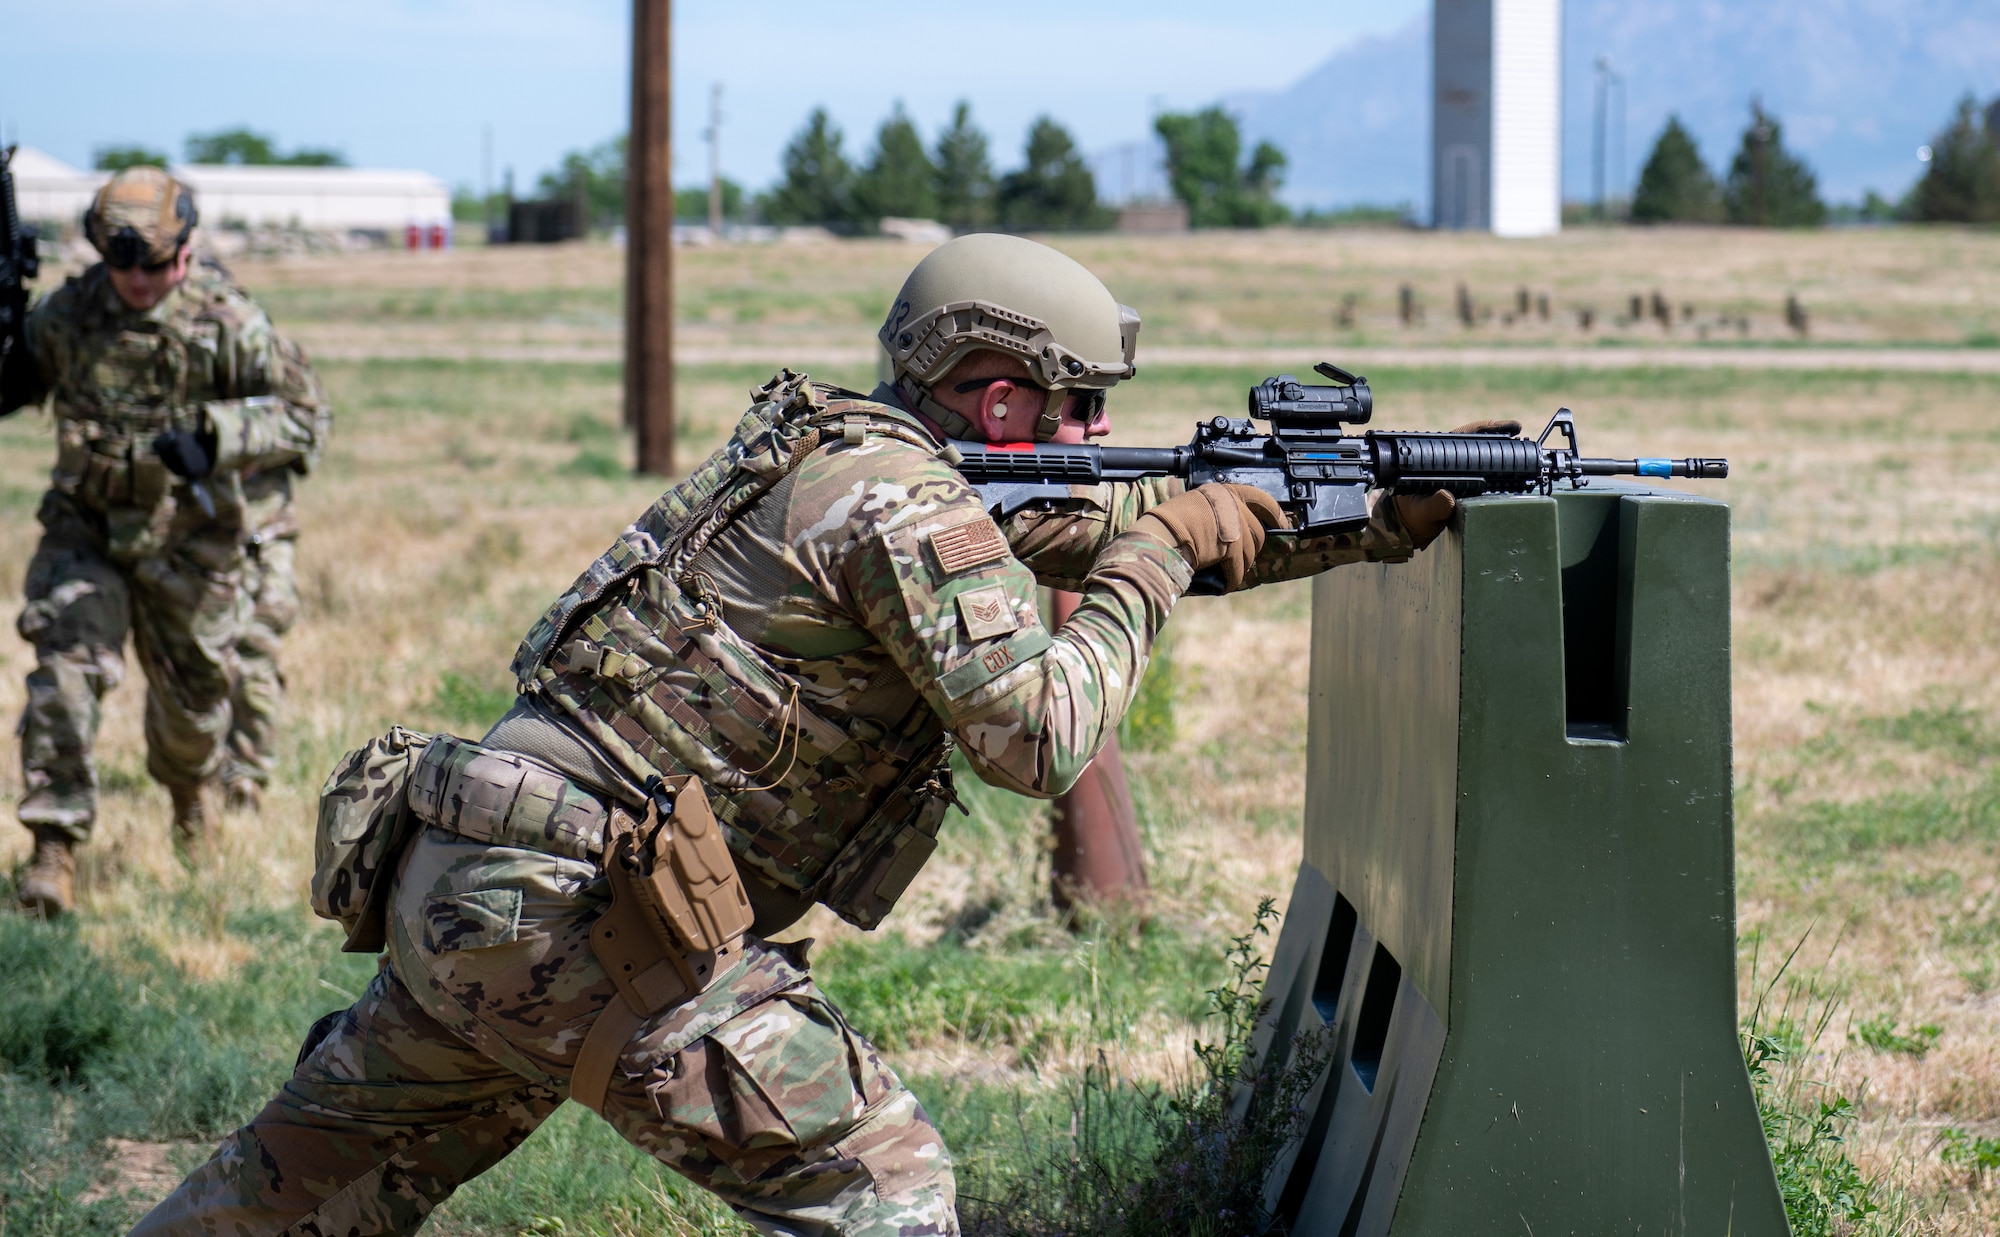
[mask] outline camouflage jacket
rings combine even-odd
[[[954,745],[983,781],[1039,797],[1067,790],[1115,729],[1136,689],[1156,637],[1193,573],[1177,549],[1131,523],[1179,487],[1165,482],[1081,488],[1068,510],[1025,513],[998,528],[929,430],[882,391],[868,399],[783,374],[763,388],[726,445],[639,518],[527,635],[514,666],[523,687],[560,707],[635,779],[692,772],[704,778],[739,861],[765,881],[815,899],[865,927],[880,920],[930,852],[950,788],[944,761]],[[1306,574],[1336,562],[1407,556],[1408,539],[1379,523],[1353,536],[1269,548],[1259,580]],[[1050,632],[1037,606],[1037,582],[1078,590],[1082,601],[1062,630]]]
[[[178,508],[186,519],[199,505],[190,488],[167,471],[150,449],[154,437],[168,428],[199,428],[213,437],[217,453],[215,474],[204,483],[214,521],[275,535],[291,534],[290,477],[308,472],[324,444],[332,416],[323,392],[302,351],[276,332],[261,308],[217,270],[199,266],[151,310],[132,310],[119,299],[102,263],[72,278],[37,304],[26,322],[26,344],[51,399],[59,447],[51,484],[98,515],[129,517],[112,523],[142,525]]]

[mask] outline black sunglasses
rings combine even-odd
[[[1075,390],[1078,399],[1071,414],[1072,418],[1086,425],[1093,423],[1102,414],[1106,404],[1106,392],[1102,390],[1088,389]],[[1013,376],[1002,375],[965,381],[954,385],[954,391],[961,394],[984,388],[999,382],[1013,382],[1038,390],[1046,390]]]
[[[149,274],[161,274],[174,263],[174,256],[159,262],[143,262],[149,247],[135,229],[128,226],[120,229],[108,238],[103,255],[108,266],[121,271],[137,268]]]

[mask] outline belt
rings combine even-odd
[[[519,753],[491,749],[448,735],[439,735],[426,748],[411,775],[407,790],[410,807],[419,820],[473,840],[540,851],[586,862],[601,862],[613,810],[603,799],[547,765]]]

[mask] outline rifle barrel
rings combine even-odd
[[[1579,475],[1599,476],[1634,475],[1638,476],[1722,479],[1728,476],[1728,461],[1724,459],[1702,458],[1669,459],[1657,458],[1617,459],[1607,458],[1583,458],[1573,461]]]

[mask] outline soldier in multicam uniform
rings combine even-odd
[[[73,906],[74,847],[88,839],[96,816],[98,782],[93,751],[103,695],[121,681],[128,630],[147,682],[148,771],[171,791],[175,843],[186,858],[199,849],[211,821],[210,790],[221,787],[234,805],[253,809],[267,774],[282,682],[277,663],[280,639],[294,619],[292,478],[308,471],[328,433],[328,405],[302,353],[274,331],[266,315],[219,270],[192,264],[189,241],[197,216],[189,190],[156,167],[122,171],[102,187],[85,216],[85,232],[104,259],[38,302],[0,380],[0,414],[52,397],[59,454],[38,514],[44,532],[28,569],[19,631],[37,650],[20,731],[27,793],[18,816],[36,835],[35,861],[19,893],[28,909],[53,917]]]
[[[1067,509],[1024,513],[998,527],[954,468],[947,438],[1077,441],[1105,431],[1103,392],[1130,374],[1138,322],[1081,265],[1029,240],[982,234],[942,245],[910,275],[881,333],[897,377],[865,398],[785,372],[761,389],[727,444],[643,514],[528,633],[514,664],[522,694],[480,743],[432,738],[407,781],[409,810],[422,823],[388,889],[385,964],[359,1002],[315,1025],[283,1090],[138,1227],[141,1234],[409,1234],[460,1183],[499,1162],[567,1097],[596,1110],[633,1143],[716,1194],[765,1233],[897,1237],[958,1232],[950,1157],[920,1103],[813,983],[803,945],[768,942],[819,902],[864,929],[879,924],[929,855],[949,800],[953,750],[987,783],[1040,797],[1064,791],[1117,727],[1170,609],[1204,567],[1236,589],[1355,561],[1405,558],[1444,526],[1450,496],[1382,504],[1365,531],[1311,542],[1264,540],[1281,513],[1256,490],[1162,482],[1079,489]],[[630,826],[666,777],[705,784],[754,923],[712,981],[692,995],[649,1009],[611,951]],[[1081,592],[1074,617],[1052,632],[1037,610],[1037,582]]]

